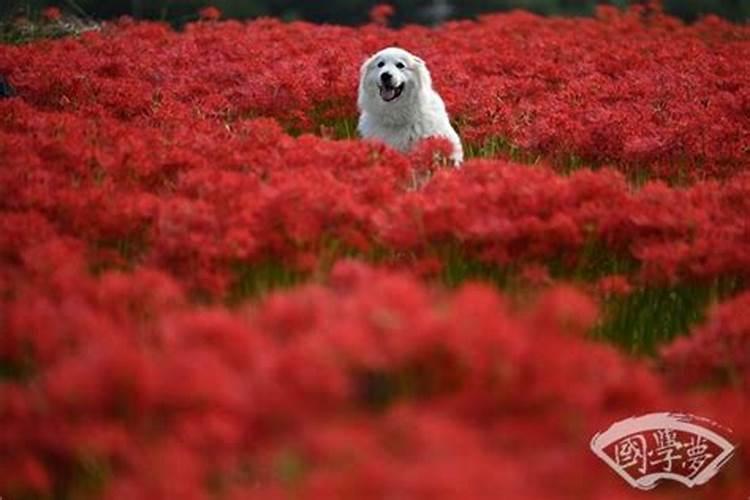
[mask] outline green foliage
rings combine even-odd
[[[736,290],[736,283],[732,280],[725,279],[709,284],[680,285],[671,287],[655,287],[641,288],[626,297],[613,298],[604,305],[602,320],[592,333],[593,337],[612,342],[633,354],[654,354],[659,346],[667,343],[678,335],[688,332],[690,328],[704,320],[707,311],[710,306],[732,295]]]
[[[285,264],[273,261],[254,264],[238,263],[234,270],[234,279],[227,300],[228,304],[236,304],[248,299],[259,299],[276,289],[289,288],[310,278],[308,273],[294,270]]]
[[[674,15],[690,21],[694,20],[703,15],[714,14],[737,21],[747,21],[750,17],[750,2],[743,0],[664,0],[664,6],[665,10]]]

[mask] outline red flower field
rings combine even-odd
[[[602,8],[595,19],[542,18],[520,12],[426,27],[389,28],[384,8],[365,26],[354,28],[272,20],[222,21],[214,8],[179,33],[162,24],[122,20],[76,37],[0,46],[0,72],[15,89],[15,96],[0,99],[0,497],[5,498],[221,499],[258,498],[707,498],[748,498],[750,490],[750,215],[750,28],[708,17],[690,26],[658,13]],[[713,480],[692,490],[670,481],[645,494],[632,488],[589,450],[591,437],[625,417],[663,411],[690,413],[715,420],[730,430],[738,451]],[[469,156],[462,169],[451,169],[445,142],[430,139],[407,155],[355,138],[358,67],[368,54],[395,43],[425,58]]]

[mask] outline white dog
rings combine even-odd
[[[451,125],[442,98],[433,90],[430,74],[424,61],[418,57],[400,48],[391,47],[382,50],[372,56],[362,65],[360,77],[358,103],[360,112],[358,131],[363,138],[379,140],[402,152],[406,152],[419,140],[430,137],[444,137],[453,144],[452,161],[458,166],[463,160],[463,150],[459,136]]]

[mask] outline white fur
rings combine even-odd
[[[463,160],[463,150],[459,136],[451,125],[442,99],[433,88],[430,74],[424,61],[418,57],[400,48],[391,47],[382,50],[369,58],[361,67],[358,100],[360,113],[358,131],[363,138],[380,140],[394,148],[403,152],[410,150],[415,143],[422,139],[430,137],[443,137],[449,140],[453,146],[452,159],[457,167]],[[391,73],[394,86],[404,85],[401,95],[388,103],[380,95],[381,75],[385,72]]]

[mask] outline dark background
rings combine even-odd
[[[20,11],[32,16],[46,6],[58,6],[65,12],[83,14],[99,19],[105,19],[127,14],[134,17],[163,20],[179,25],[197,18],[197,11],[202,7],[213,5],[219,8],[225,18],[241,18],[268,16],[341,24],[361,24],[367,21],[369,9],[378,1],[358,0],[332,0],[316,1],[294,0],[0,0],[0,16],[6,16]],[[407,22],[434,23],[447,18],[469,18],[485,12],[521,8],[545,15],[590,15],[597,3],[606,3],[620,6],[626,6],[629,0],[494,0],[395,0],[388,2],[397,9],[392,22],[397,25]],[[750,0],[663,0],[665,11],[689,21],[706,14],[713,13],[738,22],[743,22],[750,18]]]

